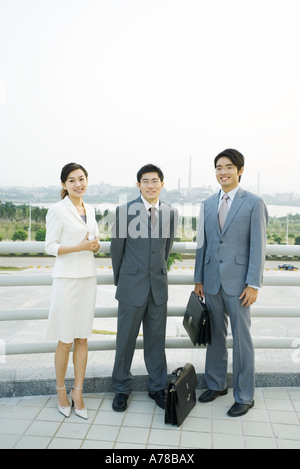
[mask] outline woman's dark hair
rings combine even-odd
[[[163,183],[164,177],[162,170],[158,167],[152,164],[147,164],[140,169],[137,174],[137,182],[140,182],[143,175],[143,174],[147,173],[152,172],[158,173],[159,180],[160,179]]]
[[[69,163],[62,168],[61,175],[61,182],[64,183],[66,182],[70,173],[76,170],[81,169],[84,173],[87,179],[88,177],[88,173],[84,167],[79,164],[75,163]],[[64,199],[68,194],[67,190],[63,188],[61,191],[61,198]]]
[[[237,167],[239,172],[245,165],[245,159],[243,155],[238,151],[234,149],[226,149],[219,154],[215,157],[214,164],[215,168],[217,167],[217,163],[220,158],[222,157],[226,157],[230,159],[233,164],[233,165]],[[241,176],[240,175],[239,180],[241,180]]]

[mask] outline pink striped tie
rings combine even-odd
[[[226,194],[225,194],[222,199],[222,200],[219,211],[219,224],[222,232],[225,223],[228,212],[228,202],[229,196]]]
[[[157,220],[156,211],[157,211],[156,207],[151,207],[149,210],[150,212],[152,228],[154,229],[156,225]]]

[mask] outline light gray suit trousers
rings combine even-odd
[[[233,338],[233,382],[235,402],[249,404],[253,401],[255,376],[253,343],[250,332],[250,308],[242,307],[239,298],[247,285],[259,287],[262,285],[266,243],[267,209],[261,198],[240,188],[233,201],[227,216],[222,233],[218,221],[218,212],[219,194],[215,194],[204,202],[203,220],[199,224],[202,228],[201,243],[198,247],[196,255],[195,274],[194,282],[203,284],[205,299],[212,316],[212,345],[207,347],[206,364],[206,381],[209,390],[222,390],[226,387],[227,361],[228,356],[226,343],[228,320],[229,315]]]

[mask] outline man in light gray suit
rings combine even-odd
[[[116,298],[119,302],[118,315],[118,326],[115,361],[112,378],[112,386],[116,394],[113,403],[113,410],[120,412],[125,411],[127,407],[127,401],[132,389],[132,377],[130,370],[137,338],[141,325],[143,321],[144,358],[149,377],[148,387],[150,396],[161,408],[165,408],[165,395],[164,390],[167,379],[167,369],[165,353],[165,338],[167,314],[168,287],[167,270],[167,262],[172,246],[177,226],[177,211],[167,204],[159,200],[160,193],[164,185],[164,177],[162,171],[156,166],[151,164],[143,167],[137,174],[137,185],[140,190],[141,194],[137,199],[119,207],[116,212],[116,216],[111,245],[111,253],[115,284],[117,287]]]
[[[212,344],[207,347],[205,374],[208,389],[199,398],[200,403],[210,402],[218,397],[228,393],[226,382],[228,356],[226,340],[229,315],[233,338],[233,388],[235,403],[227,413],[233,417],[244,415],[254,406],[255,373],[254,364],[254,351],[250,329],[251,324],[250,307],[257,300],[258,290],[262,286],[266,241],[267,211],[264,201],[259,197],[240,188],[239,183],[244,170],[244,156],[236,150],[228,149],[219,154],[215,159],[216,176],[221,188],[220,192],[205,201],[203,218],[198,225],[202,228],[197,249],[195,271],[195,293],[204,298],[211,313],[212,327]]]

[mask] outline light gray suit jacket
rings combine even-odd
[[[141,197],[135,200],[117,208],[111,243],[111,254],[115,285],[117,286],[116,299],[120,302],[135,306],[141,306],[145,303],[151,287],[154,300],[157,305],[162,305],[168,301],[167,261],[172,247],[177,227],[177,211],[166,203],[160,202],[158,214],[158,220],[155,228],[151,232],[151,221]]]
[[[266,243],[266,229],[268,217],[267,209],[263,199],[240,188],[233,201],[227,216],[223,231],[220,230],[218,218],[219,193],[212,196],[204,202],[204,233],[202,246],[198,246],[196,255],[195,278],[195,283],[203,283],[204,293],[215,295],[219,292],[221,284],[227,295],[240,296],[247,285],[259,287],[262,285]],[[199,224],[203,226],[203,220]]]

